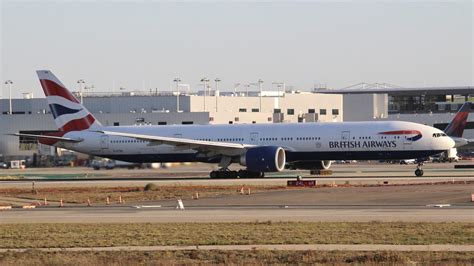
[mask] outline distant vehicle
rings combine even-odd
[[[91,164],[91,167],[96,170],[105,169],[109,170],[117,168],[126,168],[130,169],[139,168],[141,167],[141,164],[137,163],[133,163],[121,161],[106,159],[102,159],[100,160],[93,160]]]
[[[459,158],[457,154],[457,149],[455,148],[451,148],[453,149],[448,149],[448,150],[442,153],[432,156],[432,161],[435,162],[441,163],[448,162],[450,163],[459,161]]]
[[[8,169],[9,167],[8,163],[4,162],[0,162],[0,169]]]
[[[455,148],[450,148],[452,149],[448,149],[444,154],[445,154],[445,160],[448,162],[458,162],[459,160],[459,158],[457,154],[457,149]]]
[[[13,169],[25,169],[26,167],[26,161],[24,160],[12,160],[10,163],[10,168]]]
[[[402,160],[401,159],[400,164],[406,165],[410,164],[414,164],[418,161],[415,159],[408,159],[406,160]]]
[[[50,70],[39,70],[37,73],[59,132],[42,135],[17,133],[13,135],[38,138],[39,143],[61,147],[86,154],[124,161],[140,163],[167,162],[200,162],[218,164],[220,169],[210,173],[210,178],[264,177],[265,172],[279,172],[287,168],[307,170],[329,169],[333,160],[397,160],[426,157],[449,149],[459,144],[466,145],[468,140],[461,138],[472,103],[465,103],[444,132],[436,128],[416,123],[399,121],[306,123],[289,123],[202,125],[136,126],[104,126],[95,118]],[[228,168],[233,163],[245,166],[245,170],[233,171]],[[422,176],[423,172],[419,164],[414,175]]]

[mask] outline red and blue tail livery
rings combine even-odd
[[[453,137],[461,138],[463,135],[464,130],[467,124],[467,119],[472,108],[472,102],[465,102],[461,107],[454,118],[448,125],[444,131],[448,136]]]
[[[39,70],[37,73],[42,87],[45,94],[57,127],[61,132],[80,131],[101,126],[99,122],[94,117],[78,100],[72,93],[70,93],[58,78],[54,74],[47,70]]]

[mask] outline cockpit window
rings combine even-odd
[[[433,137],[435,138],[448,136],[444,133],[433,133]]]

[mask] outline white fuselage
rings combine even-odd
[[[440,135],[444,133],[436,128],[409,122],[390,121],[386,122],[357,122],[323,123],[271,124],[197,125],[105,127],[103,131],[114,131],[126,133],[230,143],[238,143],[259,146],[276,146],[284,148],[287,153],[287,161],[340,160],[404,159],[421,158],[447,150],[454,146],[454,141],[449,137]],[[186,146],[174,146],[130,138],[108,135],[93,131],[86,130],[69,132],[64,137],[84,139],[77,143],[59,142],[55,145],[84,153],[133,162],[175,162],[191,161],[216,162],[217,158],[213,158],[211,153],[207,154],[201,153]]]

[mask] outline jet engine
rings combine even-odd
[[[263,172],[278,172],[284,170],[286,162],[286,156],[284,148],[273,146],[265,146],[263,147],[257,147],[248,149],[246,153],[240,157],[240,164],[247,167],[248,171]]]

